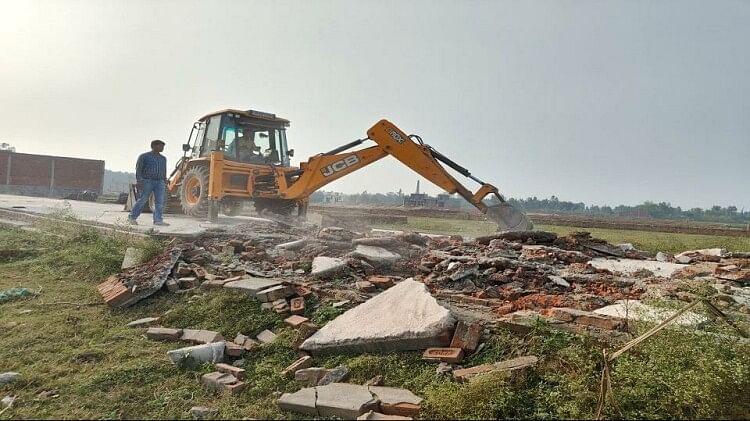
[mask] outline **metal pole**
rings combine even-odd
[[[11,160],[12,154],[13,153],[9,153],[8,155],[7,162],[7,167],[6,180],[5,184],[8,185],[10,185],[11,173],[11,166],[12,158]]]

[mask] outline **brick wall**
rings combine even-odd
[[[57,196],[85,190],[95,191],[101,194],[103,186],[104,166],[104,161],[63,157],[25,154],[0,151],[0,192],[15,192],[19,194],[31,194],[38,195],[43,194]],[[10,155],[10,175],[8,178],[8,159]]]

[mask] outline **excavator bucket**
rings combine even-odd
[[[533,224],[523,212],[506,202],[499,203],[501,204],[488,207],[486,213],[487,217],[498,225],[498,231],[525,231],[533,229]]]

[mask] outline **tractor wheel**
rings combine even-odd
[[[224,199],[221,203],[221,210],[224,215],[229,216],[238,216],[242,208],[242,202],[238,200],[232,199]]]
[[[209,179],[208,168],[204,166],[197,166],[190,169],[185,173],[179,190],[180,204],[184,214],[195,217],[203,218],[207,216],[209,203],[208,192]]]
[[[297,205],[297,200],[277,199],[255,198],[254,201],[255,210],[260,215],[267,211],[280,215],[289,216],[296,207]]]

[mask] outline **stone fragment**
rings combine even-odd
[[[308,318],[296,315],[292,315],[284,320],[286,324],[294,328],[310,320]]]
[[[332,277],[343,272],[347,269],[347,265],[344,259],[324,256],[318,256],[313,259],[312,263],[311,276],[318,278],[327,278]]]
[[[658,308],[644,304],[637,300],[620,300],[613,304],[597,309],[593,313],[604,316],[617,318],[619,320],[624,320],[628,319],[658,323],[668,318],[676,311]],[[706,317],[690,311],[687,311],[674,320],[673,324],[684,326],[696,326],[707,321]]]
[[[204,282],[201,284],[201,288],[206,289],[216,289],[223,288],[225,284],[226,284],[231,281],[225,279],[211,279],[213,280],[208,280]]]
[[[392,252],[381,247],[362,245],[358,245],[354,251],[350,253],[351,256],[362,259],[374,265],[389,265],[395,262],[402,257],[398,254]]]
[[[300,348],[304,341],[314,334],[319,328],[313,323],[308,321],[300,325],[298,329],[297,335],[293,343],[293,347],[296,349]]]
[[[359,416],[369,411],[378,409],[378,400],[373,397],[368,388],[364,386],[341,383],[334,383],[323,386],[319,386],[315,388],[317,396],[316,406],[318,413],[321,417],[337,417],[343,419],[355,419]]]
[[[0,373],[0,385],[11,383],[18,381],[21,377],[20,373],[14,372],[3,372],[5,373]]]
[[[166,280],[165,284],[169,292],[175,292],[179,290],[180,289],[179,284],[176,279],[170,278]]]
[[[464,354],[462,348],[428,348],[423,354],[423,359],[430,361],[439,361],[451,363],[459,363],[463,358]]]
[[[472,353],[477,347],[481,338],[482,328],[481,324],[477,322],[471,323],[466,323],[462,321],[459,321],[456,326],[455,332],[450,345],[451,348],[459,348]]]
[[[246,372],[244,369],[240,368],[224,363],[218,363],[214,366],[218,371],[226,374],[230,374],[240,380],[246,380]]]
[[[347,380],[349,376],[349,369],[345,366],[338,366],[331,370],[318,382],[318,386],[324,386],[329,384],[342,382]]]
[[[288,411],[311,416],[318,417],[319,415],[316,405],[317,396],[316,393],[316,388],[311,387],[309,388],[304,388],[294,393],[285,393],[278,399],[277,403],[280,409],[284,411]]]
[[[197,420],[215,417],[219,413],[216,409],[200,406],[194,406],[189,411],[192,418]]]
[[[411,420],[414,418],[395,415],[387,415],[382,413],[376,412],[372,410],[358,417],[357,420],[392,420],[396,421],[401,420]]]
[[[0,408],[8,408],[12,407],[16,399],[16,395],[7,395],[0,400]]]
[[[144,262],[144,258],[145,256],[143,250],[133,247],[128,247],[125,252],[122,264],[121,265],[121,269],[127,269],[134,266],[138,265]]]
[[[439,305],[430,294],[425,285],[412,279],[408,279],[368,300],[364,303],[347,311],[323,327],[303,343],[301,348],[307,351],[316,352],[334,351],[339,352],[375,352],[382,351],[386,352],[423,349],[431,347],[447,346],[451,340],[445,333],[453,328],[454,320],[447,309]]]
[[[149,339],[156,340],[179,340],[183,333],[183,329],[176,329],[156,327],[151,327],[146,330],[146,335]]]
[[[249,295],[254,296],[260,291],[280,284],[280,282],[275,280],[262,278],[254,278],[250,278],[242,279],[225,283],[224,288],[245,293]]]
[[[204,374],[201,378],[201,384],[209,390],[213,392],[221,392],[225,390],[227,386],[235,384],[239,382],[237,378],[230,374],[220,372],[216,371],[218,372],[213,372]]]
[[[283,285],[277,285],[272,287],[258,291],[255,295],[258,300],[262,302],[273,302],[277,300],[281,300],[293,295],[295,293],[291,287]]]
[[[146,317],[148,318],[144,318],[132,321],[127,324],[128,327],[132,327],[132,328],[145,326],[153,323],[159,320],[159,318],[157,317]]]
[[[241,381],[235,382],[237,383],[226,385],[224,387],[224,391],[229,394],[234,395],[241,393],[246,387],[246,383]]]
[[[318,367],[311,367],[298,370],[295,373],[295,381],[302,383],[309,387],[316,386],[321,379],[331,370],[329,369]]]
[[[305,299],[302,297],[295,297],[297,298],[292,298],[290,302],[290,312],[293,314],[298,315],[304,313],[305,309]]]
[[[368,389],[380,402],[380,410],[383,414],[413,417],[418,415],[421,409],[422,398],[416,395],[409,390],[397,388],[376,386],[372,386]]]
[[[313,361],[311,356],[303,356],[291,364],[283,370],[282,370],[281,374],[286,377],[290,377],[294,375],[299,370],[309,368],[313,365]]]
[[[167,352],[168,356],[173,363],[177,364],[187,359],[191,359],[198,363],[210,362],[215,363],[223,360],[225,347],[225,342],[216,342],[206,344],[187,347]]]
[[[566,281],[563,277],[554,275],[550,275],[549,274],[548,279],[555,284],[564,288],[570,288],[570,283]]]
[[[656,260],[660,262],[670,262],[674,260],[674,257],[668,253],[658,252],[656,255]]]
[[[274,341],[276,339],[277,335],[272,332],[268,330],[264,330],[258,334],[257,338],[260,342],[265,343],[270,343]]]
[[[215,342],[224,341],[223,337],[220,333],[213,331],[204,330],[188,329],[183,329],[182,334],[180,340],[186,341],[197,344],[202,344]]]
[[[281,299],[273,302],[272,308],[276,313],[280,314],[284,314],[289,312],[289,304],[285,299]]]

